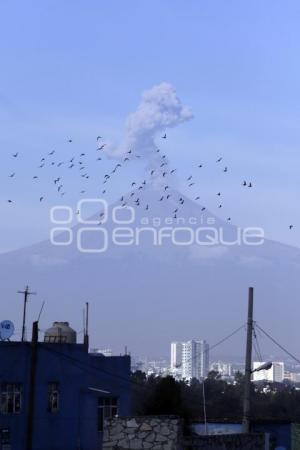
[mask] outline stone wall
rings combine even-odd
[[[103,444],[103,450],[119,450],[132,449],[141,450],[145,449],[154,450],[179,450],[181,441],[182,425],[181,419],[176,416],[148,416],[144,417],[118,418],[109,419],[105,422]]]
[[[142,450],[146,449],[153,450],[251,450],[266,450],[268,447],[264,433],[242,434],[210,435],[189,437],[183,437],[182,433],[183,425],[182,420],[176,416],[145,416],[144,417],[116,418],[110,419],[105,421],[103,445],[103,450]]]

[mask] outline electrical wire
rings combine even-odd
[[[253,336],[254,338],[253,343],[254,349],[257,355],[259,361],[262,362],[263,362],[263,360],[262,356],[258,339],[255,329],[255,325],[254,323],[253,330]]]
[[[234,336],[236,334],[242,329],[245,328],[245,324],[242,325],[231,333],[223,338],[203,352],[204,354],[209,352],[223,343],[227,340]],[[197,353],[197,354],[186,360],[184,361],[186,362],[190,362],[197,358],[197,357],[201,356],[202,353]],[[182,362],[181,364],[178,364],[176,368],[178,368],[182,366]]]
[[[256,327],[267,337],[277,346],[288,355],[298,363],[300,364],[300,359],[298,358],[290,352],[277,341],[268,333],[257,324],[256,323]]]

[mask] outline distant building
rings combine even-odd
[[[216,361],[218,362],[213,362],[210,367],[210,371],[211,370],[218,372],[222,377],[231,377],[233,374],[232,367],[231,363],[221,362],[223,361]]]
[[[108,349],[102,349],[94,348],[90,350],[90,353],[96,356],[96,355],[100,355],[104,356],[109,357],[113,356],[113,353],[111,349],[107,348]]]
[[[291,371],[290,376],[289,378],[292,383],[300,383],[300,373],[296,373],[292,372]]]
[[[76,332],[70,328],[68,322],[56,322],[45,334],[44,342],[38,342],[38,338],[31,342],[0,342],[1,371],[0,376],[1,401],[0,410],[0,449],[11,450],[24,450],[30,438],[32,442],[29,447],[33,449],[54,450],[80,449],[91,450],[102,448],[103,426],[105,418],[130,414],[130,356],[103,357],[99,354],[95,356],[88,353],[87,338],[83,344],[76,343]]]
[[[285,374],[284,371],[284,362],[272,362],[272,367],[268,370],[264,370],[258,371],[253,373],[253,381],[259,381],[280,382],[278,383],[283,382]],[[253,368],[254,370],[261,366],[265,362],[259,362],[255,361],[254,363],[253,361]]]
[[[205,340],[192,340],[185,342],[175,342],[171,343],[171,371],[175,377],[180,377],[187,380],[191,380],[193,378],[200,380],[206,377],[209,371],[209,346]]]
[[[171,373],[175,379],[181,379],[182,375],[182,352],[183,346],[182,342],[172,342],[171,345],[171,360],[170,369]]]

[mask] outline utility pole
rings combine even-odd
[[[28,404],[27,425],[26,446],[26,450],[32,450],[33,439],[34,425],[35,394],[36,374],[37,361],[38,339],[38,323],[36,320],[33,324],[32,332],[31,353],[30,375],[29,384]]]
[[[23,313],[22,332],[22,336],[21,341],[24,342],[25,340],[26,322],[26,313],[28,298],[31,295],[36,295],[36,293],[34,292],[30,292],[29,290],[29,286],[27,285],[24,291],[18,291],[17,293],[24,295],[24,302]]]
[[[205,431],[205,435],[209,434],[208,433],[207,422],[206,405],[205,387],[205,379],[203,376],[202,385],[203,403],[203,409],[204,419]]]
[[[250,409],[251,405],[250,401],[251,387],[252,361],[252,345],[253,323],[253,288],[249,287],[248,306],[247,333],[246,349],[245,368],[245,380],[244,391],[243,414],[243,433],[250,433]]]

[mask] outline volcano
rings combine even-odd
[[[171,341],[201,338],[213,343],[245,322],[248,286],[255,287],[255,319],[289,348],[296,352],[300,333],[298,318],[300,311],[298,297],[300,249],[252,235],[254,230],[244,230],[215,216],[178,192],[169,190],[169,200],[153,188],[145,188],[140,200],[138,190],[128,203],[130,208],[120,207],[120,202],[108,206],[107,211],[102,209],[84,223],[78,223],[69,231],[58,230],[52,241],[61,244],[70,240],[69,245],[53,245],[50,239],[23,249],[0,255],[1,285],[2,295],[7,301],[2,315],[20,324],[22,312],[21,301],[15,291],[27,284],[39,293],[38,297],[30,300],[28,322],[36,318],[42,300],[46,300],[47,322],[42,315],[40,327],[48,328],[49,320],[67,320],[80,331],[81,327],[81,312],[85,302],[90,301],[90,331],[92,346],[109,346],[120,352],[126,344],[135,354],[167,355]],[[227,344],[226,354],[240,354],[243,350],[244,336]],[[265,343],[265,352],[272,349]],[[21,308],[15,308],[18,301]]]

